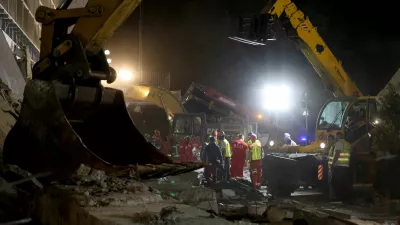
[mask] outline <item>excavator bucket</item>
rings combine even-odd
[[[61,105],[63,95],[62,88],[57,88],[54,82],[36,79],[28,82],[25,88],[24,98],[19,119],[6,138],[3,151],[5,163],[15,164],[32,173],[52,172],[54,179],[67,176],[77,169],[81,164],[85,164],[95,169],[103,170],[108,174],[123,175],[135,173],[142,178],[151,178],[177,174],[200,168],[202,164],[194,164],[188,165],[174,163],[172,159],[162,153],[152,145],[148,143],[135,127],[127,111],[122,91],[110,88],[102,88],[102,98],[107,104],[92,105],[91,101],[71,107],[66,110],[65,103]],[[81,89],[78,98],[83,98],[90,95]]]
[[[43,6],[39,7],[35,19],[42,24],[40,60],[33,67],[31,80],[26,84],[20,116],[6,138],[3,150],[4,162],[14,164],[32,173],[48,173],[53,175],[46,180],[66,178],[82,164],[105,171],[108,175],[121,176],[127,175],[143,178],[154,178],[177,174],[200,168],[202,164],[188,164],[176,163],[149,143],[145,139],[136,128],[127,111],[122,90],[102,87],[101,81],[114,82],[116,78],[116,71],[109,67],[104,51],[101,47],[114,31],[131,13],[141,1],[130,0],[108,1],[92,0],[82,9],[67,9],[73,0],[68,0],[56,9],[48,8]],[[67,30],[74,24],[72,31]]]

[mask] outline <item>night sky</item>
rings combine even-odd
[[[324,86],[307,60],[291,41],[283,39],[271,43],[267,46],[251,46],[232,41],[226,37],[235,35],[238,27],[237,17],[241,14],[259,12],[266,3],[262,0],[144,0],[143,61],[144,71],[170,72],[172,77],[172,89],[185,89],[193,82],[198,82],[215,88],[221,92],[252,107],[260,106],[261,97],[258,90],[262,89],[264,83],[286,83],[293,88],[293,92],[299,94],[307,89],[311,99],[311,116],[316,116],[322,104],[332,95],[324,90]],[[393,21],[397,21],[395,7],[390,7],[389,1],[380,1],[378,5],[362,1],[326,0],[322,1],[312,0],[296,0],[297,6],[309,16],[311,21],[337,58],[342,61],[345,69],[364,94],[374,95],[385,85],[400,65],[400,44],[398,40],[399,35]],[[137,67],[138,45],[138,9],[116,33],[107,46],[112,52],[113,65],[116,67],[127,64]],[[295,115],[300,114],[300,109],[294,109]],[[294,97],[294,101],[300,101]]]

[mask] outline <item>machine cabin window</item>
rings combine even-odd
[[[319,118],[317,128],[320,129],[326,129],[337,130],[341,129],[343,120],[343,116],[346,108],[349,104],[349,102],[347,101],[332,101],[327,104],[323,109]]]
[[[357,140],[368,133],[368,124],[367,105],[368,107],[367,101],[360,101],[355,103],[354,103],[348,111],[346,116],[345,127],[346,128],[345,135],[346,139],[351,143],[355,142]]]

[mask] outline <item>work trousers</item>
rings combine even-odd
[[[225,180],[229,179],[230,177],[230,170],[231,158],[225,157],[224,164],[225,176]]]
[[[244,163],[244,159],[242,160],[231,160],[230,175],[233,177],[237,177],[242,178],[243,176]]]
[[[204,175],[206,178],[207,182],[208,182],[211,184],[216,184],[217,182],[217,180],[221,180],[221,178],[225,177],[225,171],[222,166],[219,162],[210,162],[210,165],[206,167],[205,166]]]
[[[345,201],[349,200],[350,196],[351,196],[352,182],[352,176],[350,168],[345,166],[334,166],[329,172],[329,192],[331,200],[336,200]]]
[[[254,188],[258,189],[261,187],[261,183],[262,167],[262,160],[252,160],[250,163],[251,174],[253,186]]]

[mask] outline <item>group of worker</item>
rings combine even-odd
[[[228,179],[231,177],[241,178],[243,175],[244,166],[250,164],[251,178],[254,188],[260,188],[261,184],[262,160],[262,151],[261,142],[257,139],[257,135],[251,132],[248,135],[249,140],[245,143],[243,134],[238,134],[231,143],[225,138],[225,134],[223,131],[219,132],[213,130],[209,139],[209,142],[205,142],[203,148],[201,156],[202,160],[208,164],[204,171],[204,175],[207,181],[213,184],[222,179]]]
[[[198,161],[199,159],[197,152],[200,152],[201,148],[200,139],[200,137],[196,136],[186,136],[180,141],[179,146],[179,153],[180,161],[183,162],[191,162]]]

